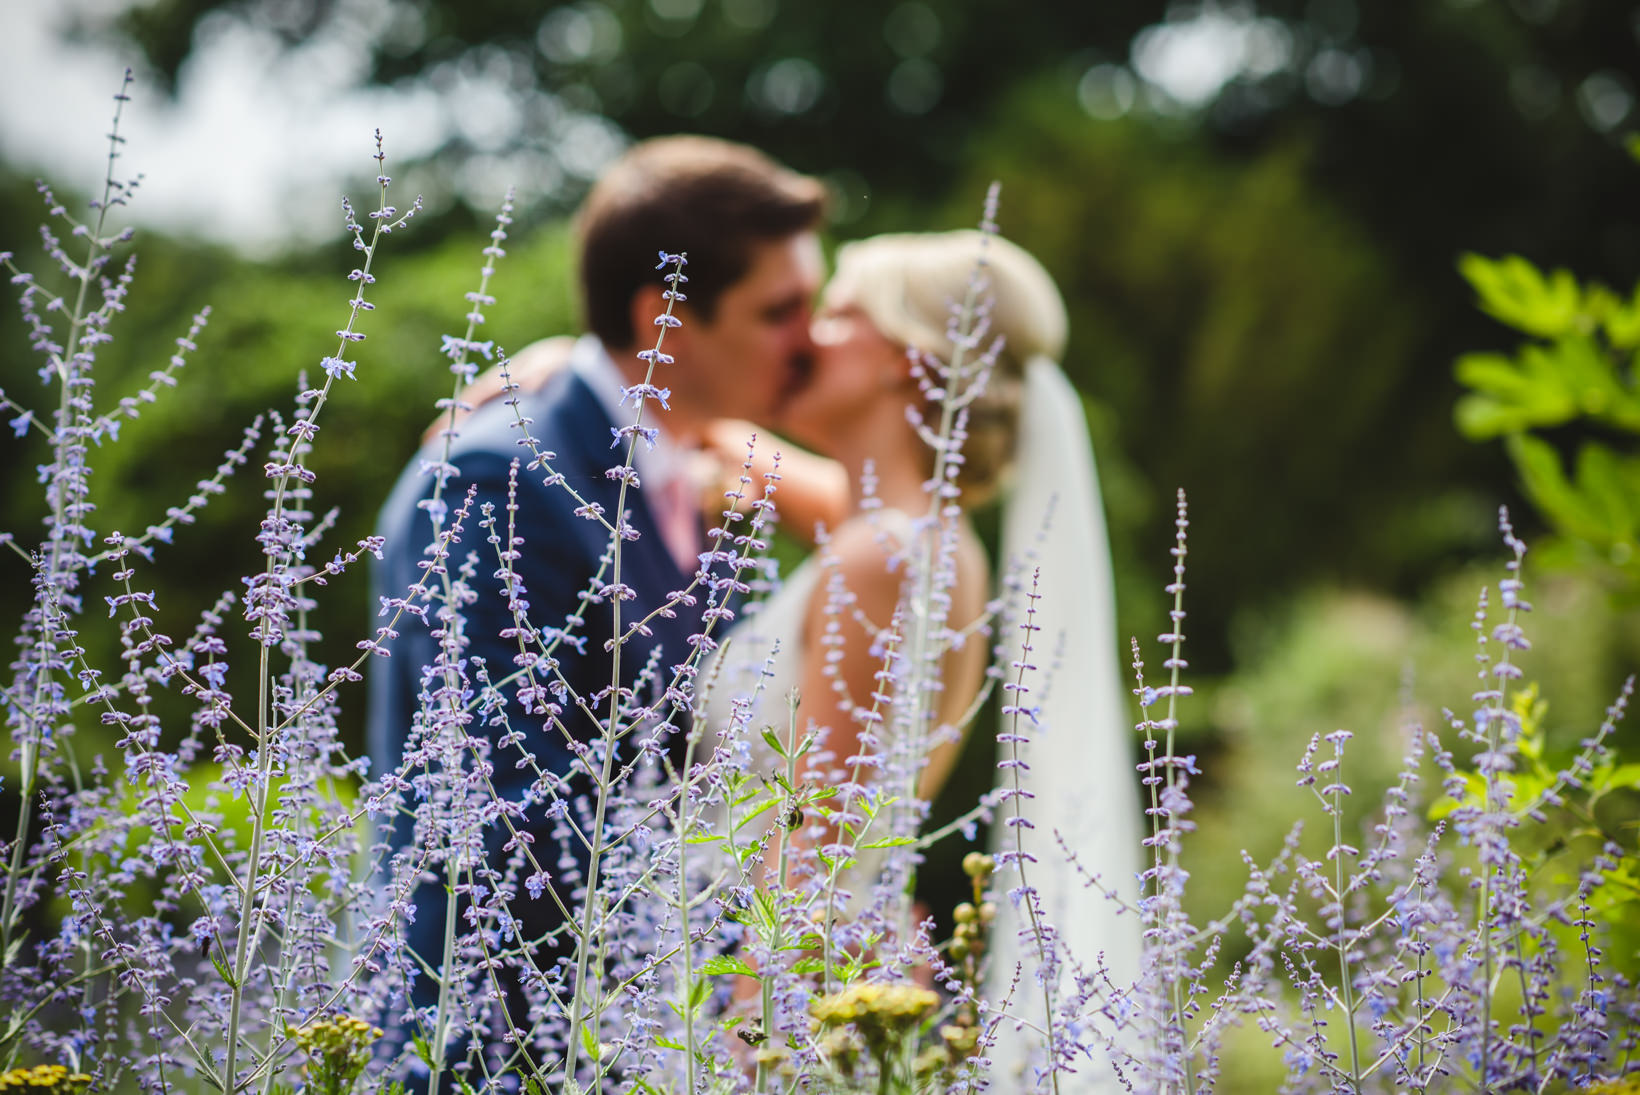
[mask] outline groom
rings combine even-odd
[[[624,628],[688,585],[704,546],[700,490],[685,472],[685,456],[710,420],[722,416],[764,419],[809,370],[811,306],[823,271],[816,231],[825,203],[823,186],[742,145],[682,135],[640,142],[610,166],[591,190],[576,219],[581,301],[586,332],[566,353],[530,347],[517,409],[493,398],[460,422],[448,459],[456,470],[443,489],[446,530],[471,487],[477,496],[445,565],[451,579],[471,553],[475,600],[465,608],[467,699],[479,693],[479,666],[493,683],[512,675],[520,663],[513,611],[496,575],[498,549],[480,526],[482,504],[493,504],[498,536],[522,538],[514,568],[534,632],[562,627],[576,609],[610,542],[604,524],[580,516],[569,486],[614,524],[619,486],[605,471],[625,460],[626,441],[612,447],[612,433],[636,413],[621,389],[642,382],[646,365],[635,355],[654,346],[665,286],[655,264],[659,250],[687,253],[685,300],[673,309],[683,325],[667,330],[664,349],[676,362],[657,366],[653,384],[670,390],[668,411],[646,402],[643,425],[661,429],[653,449],[640,442],[633,460],[642,488],[626,492],[627,521],[639,536],[622,544],[622,582],[636,593],[623,607]],[[584,742],[598,733],[592,719],[576,706],[610,687],[611,610],[607,601],[588,606],[583,623],[557,652],[568,697],[560,693],[561,716],[552,721],[510,701],[505,729],[490,730],[494,785],[501,801],[519,802],[536,770],[514,765],[526,750],[542,772],[568,779],[574,753],[564,731]],[[373,775],[389,774],[409,756],[408,782],[437,773],[424,713],[450,704],[437,696],[452,674],[429,672],[440,654],[432,605],[425,621],[403,615],[387,659],[375,659],[367,734]],[[382,510],[378,532],[385,538],[384,557],[373,575],[379,598],[403,598],[421,578],[435,536],[427,504],[445,439],[438,435],[409,464]],[[657,645],[662,675],[689,655],[688,637],[700,629],[699,607],[651,622],[651,633],[622,647],[620,685],[630,688]],[[436,970],[442,958],[443,886],[422,885],[410,944]],[[527,818],[532,851],[568,902],[577,865],[560,861],[544,805],[536,804]],[[551,897],[520,896],[510,906],[528,940],[562,923]],[[522,415],[551,467],[534,469],[516,421]],[[488,860],[499,870],[506,827],[491,815]],[[508,511],[510,467],[516,460],[516,511]],[[406,811],[417,807],[425,783],[404,794]],[[406,817],[395,832],[401,847],[412,839]],[[523,740],[502,750],[497,739],[510,731]],[[568,795],[585,794],[587,782],[571,780]],[[542,484],[554,472],[565,485]]]

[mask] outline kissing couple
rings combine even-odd
[[[735,949],[733,906],[766,879],[830,875],[818,919],[850,953],[887,953],[915,934],[904,894],[917,822],[959,758],[959,742],[990,694],[1002,710],[991,813],[998,860],[985,996],[1021,1019],[1075,996],[1076,977],[1129,982],[1138,971],[1138,922],[1104,894],[1136,889],[1138,810],[1103,519],[1081,403],[1057,366],[1068,333],[1064,301],[1039,262],[992,231],[886,235],[842,245],[827,281],[820,238],[826,188],[742,145],[687,135],[639,142],[604,171],[578,212],[575,238],[585,335],[536,342],[462,392],[402,475],[380,516],[385,548],[373,582],[382,604],[414,607],[370,679],[369,757],[397,803],[383,891],[408,922],[399,962],[417,1037],[438,1061],[458,1035],[537,1068],[562,1053],[568,1071],[635,1075],[637,1055],[606,1068],[573,1038],[589,984],[620,982],[619,886],[649,876],[612,848],[698,799],[719,810],[751,853],[695,858],[731,898],[701,911],[723,954]],[[774,477],[782,531],[816,550],[778,583],[735,570],[737,539],[767,537],[770,508],[747,505]],[[988,1054],[1006,1090],[1027,1090],[1047,1063],[1004,1018]],[[611,778],[649,758],[648,803],[610,804]],[[968,514],[995,502],[1002,510],[999,557],[991,559]],[[748,825],[725,800],[778,786],[778,807]],[[1054,1048],[1088,1092],[1107,1082],[1100,1057]],[[679,278],[656,266],[659,249],[687,257]],[[697,775],[714,764],[737,774],[727,784]],[[726,490],[741,495],[738,518],[722,518]],[[1043,1004],[1039,977],[1068,987]]]

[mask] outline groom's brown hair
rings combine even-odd
[[[792,171],[751,147],[704,136],[673,136],[641,141],[612,163],[599,178],[582,204],[576,220],[584,327],[612,348],[630,348],[638,337],[629,314],[633,296],[642,286],[658,283],[658,251],[687,253],[687,307],[709,322],[719,295],[745,275],[755,247],[816,228],[826,208],[826,189],[819,180]]]

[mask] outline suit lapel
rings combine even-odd
[[[583,497],[602,505],[607,520],[614,525],[620,490],[620,482],[606,478],[605,471],[621,462],[625,449],[611,446],[613,424],[590,386],[571,369],[564,370],[563,383],[567,386],[554,397],[551,428],[542,434],[557,441],[560,470]],[[683,588],[688,580],[668,551],[643,490],[628,489],[625,500],[630,524],[640,537],[623,545],[623,579],[640,592],[640,603],[653,607],[667,592]],[[597,521],[577,520],[574,526],[585,551],[595,561],[607,548],[609,533]]]

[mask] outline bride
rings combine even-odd
[[[1079,399],[1056,365],[1066,337],[1066,309],[1052,280],[1032,256],[992,233],[884,235],[842,247],[815,324],[816,369],[784,407],[778,430],[834,464],[800,453],[782,460],[777,503],[795,533],[821,520],[820,548],[736,629],[707,699],[708,725],[787,726],[789,695],[799,696],[792,721],[796,735],[819,730],[824,746],[804,757],[797,776],[842,789],[863,785],[900,800],[887,824],[869,819],[859,847],[907,835],[958,759],[958,742],[986,691],[993,567],[967,515],[1000,493],[1003,511],[1000,571],[1014,588],[993,637],[1005,650],[1004,716],[995,777],[1003,796],[993,827],[1000,914],[992,930],[989,999],[999,1003],[1013,986],[1007,1013],[1040,1028],[1052,1008],[1055,1029],[1091,1029],[1089,1016],[1077,1014],[1076,975],[1124,987],[1136,977],[1140,929],[1102,891],[1131,894],[1138,861],[1138,807],[1115,632],[1109,557],[1092,457]],[[903,865],[885,851],[857,850],[847,873],[856,914],[868,888],[879,900],[904,891]],[[1035,1087],[1028,1037],[1005,1018],[990,1057],[1007,1090]],[[1077,1073],[1060,1077],[1060,1092],[1111,1089],[1096,1034],[1090,1056],[1060,1044],[1054,1057]],[[726,422],[714,433],[714,448],[738,462],[750,427]],[[977,325],[965,337],[955,314],[965,302]],[[760,743],[752,767],[768,769],[776,758]],[[961,451],[938,442],[942,421]],[[1022,658],[1017,636],[1029,633],[1031,650]]]

